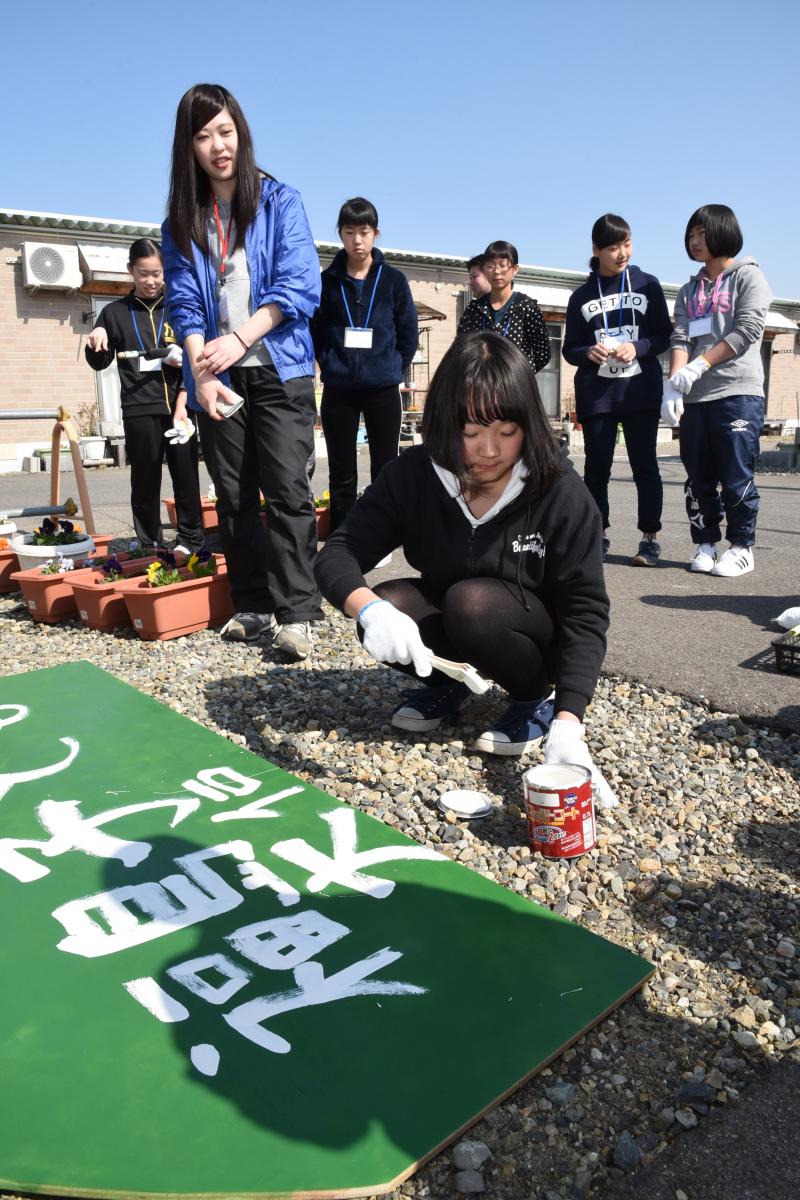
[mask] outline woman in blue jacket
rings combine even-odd
[[[609,525],[608,489],[618,428],[621,424],[638,498],[638,527],[642,534],[632,564],[639,566],[657,566],[661,550],[657,535],[661,528],[663,489],[655,450],[664,382],[658,356],[668,348],[672,327],[660,282],[632,264],[631,228],[623,218],[611,213],[601,216],[593,225],[591,271],[587,282],[571,295],[567,309],[563,355],[567,362],[577,367],[575,386],[577,419],[583,424],[585,455],[584,480],[600,511],[604,526],[603,549],[604,558],[610,546],[606,531]]]
[[[402,414],[399,386],[417,348],[419,338],[417,314],[406,277],[388,264],[374,243],[379,233],[376,206],[360,196],[346,201],[340,210],[337,228],[344,247],[322,275],[321,305],[312,323],[314,346],[323,384],[321,418],[328,453],[331,505],[331,528],[335,530],[355,503],[357,495],[357,439],[359,420],[363,413],[369,445],[371,478],[373,482],[384,464],[397,456]]]
[[[198,412],[204,456],[216,488],[220,535],[237,615],[221,630],[224,638],[251,641],[265,633],[274,637],[274,646],[291,659],[306,658],[311,648],[310,622],[322,618],[320,599],[313,577],[317,530],[305,466],[313,453],[315,409],[313,350],[308,322],[319,301],[319,261],[299,193],[256,168],[250,129],[235,98],[221,85],[198,84],[181,98],[176,118],[167,219],[162,228],[168,308],[177,339],[184,345],[184,369],[190,406]],[[259,488],[267,502],[268,520],[266,532],[259,518]],[[229,388],[244,402],[231,412]]]

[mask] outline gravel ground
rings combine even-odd
[[[471,1192],[527,1200],[611,1196],[713,1110],[734,1103],[759,1066],[796,1056],[800,1031],[798,821],[800,736],[747,725],[736,716],[618,677],[603,677],[586,720],[593,752],[621,799],[620,809],[600,816],[598,848],[572,864],[554,865],[530,854],[520,802],[520,762],[473,755],[468,745],[503,704],[496,691],[471,703],[458,724],[429,735],[401,737],[388,723],[406,680],[374,664],[356,643],[350,623],[334,613],[320,630],[312,662],[284,665],[263,645],[229,645],[210,631],[164,643],[141,643],[131,632],[107,635],[86,631],[75,623],[52,627],[34,624],[14,598],[0,598],[0,657],[5,675],[84,657],[185,715],[449,856],[654,961],[659,971],[646,989],[475,1126],[464,1141],[437,1156],[392,1196],[443,1198]],[[497,805],[491,817],[471,824],[445,820],[434,806],[438,794],[454,786],[485,790]]]

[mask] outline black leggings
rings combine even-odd
[[[423,643],[438,656],[471,663],[484,677],[497,683],[515,700],[535,700],[549,693],[553,671],[554,625],[542,602],[531,592],[522,592],[529,609],[524,608],[518,588],[496,579],[476,578],[463,580],[443,591],[419,579],[387,580],[374,586],[374,592],[410,617],[418,624]],[[435,671],[423,681],[434,686],[451,682],[447,676]],[[413,666],[391,665],[402,672],[416,677]]]
[[[357,438],[360,414],[363,414],[369,447],[371,479],[373,483],[384,464],[398,456],[402,409],[398,385],[371,389],[351,389],[324,385],[321,405],[321,419],[328,455],[331,523],[331,532],[338,527],[356,502],[358,486]]]

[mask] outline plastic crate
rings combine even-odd
[[[772,644],[775,654],[775,659],[777,670],[783,673],[800,674],[800,636],[788,634],[774,640]]]

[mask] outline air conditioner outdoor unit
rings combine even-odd
[[[25,287],[33,289],[69,290],[78,288],[84,283],[79,263],[77,246],[72,245],[25,242],[23,246],[23,282]]]

